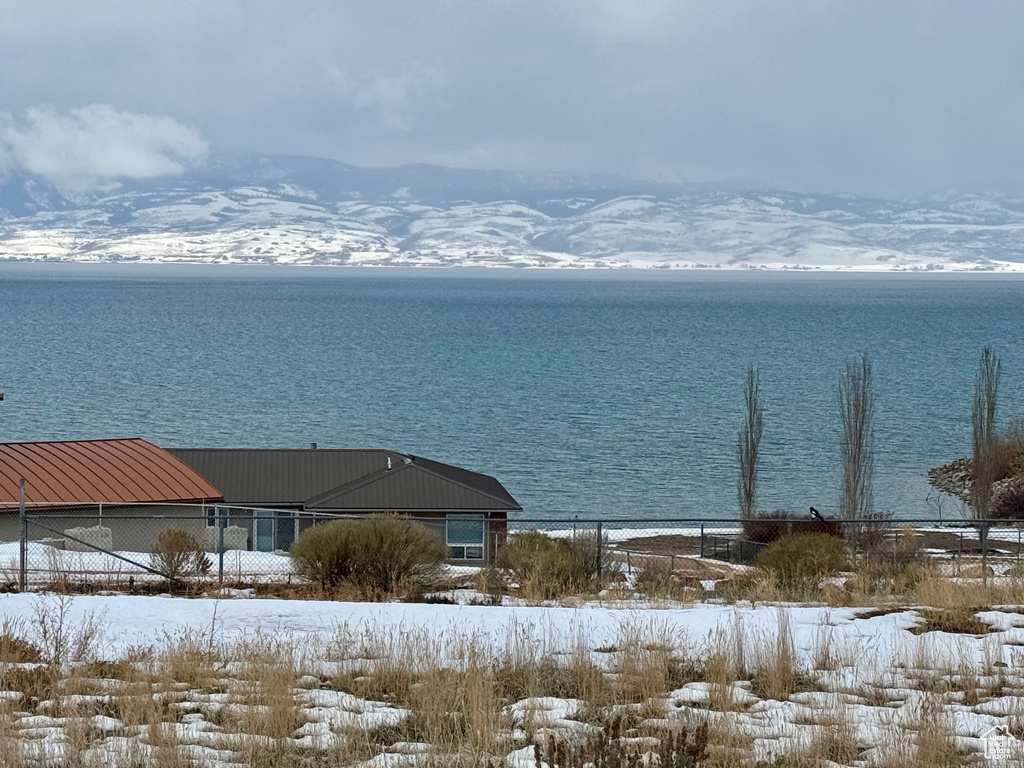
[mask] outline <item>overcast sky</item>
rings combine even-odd
[[[421,162],[539,172],[595,172],[663,179],[748,179],[794,189],[898,194],[972,187],[1024,190],[1024,1],[864,0],[845,2],[818,0],[577,0],[437,0],[148,2],[5,0],[0,24],[0,166],[21,166],[53,176],[155,175],[202,161],[206,149],[321,155],[365,166]]]

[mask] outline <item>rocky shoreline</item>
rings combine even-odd
[[[929,483],[937,489],[958,499],[966,504],[970,504],[973,481],[973,462],[971,458],[958,458],[942,466],[930,469],[928,473]],[[1016,473],[992,483],[991,516],[995,518],[1020,518],[1018,510],[1024,497],[1024,472],[1018,469]]]

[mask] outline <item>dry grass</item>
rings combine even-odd
[[[879,765],[885,768],[950,768],[968,763],[968,755],[956,746],[949,718],[943,709],[941,698],[930,696],[917,706],[915,714],[909,728],[913,738],[886,745],[882,752],[883,758]]]
[[[792,631],[789,614],[781,607],[778,611],[777,629],[774,637],[759,638],[753,645],[755,657],[753,674],[751,680],[753,692],[761,698],[783,701],[799,691],[811,688],[809,677],[798,668],[793,644]]]
[[[909,630],[914,634],[923,634],[929,632],[944,632],[956,634],[982,635],[988,633],[993,629],[990,625],[984,622],[975,615],[975,610],[970,607],[956,607],[941,609],[925,609],[920,611],[921,621]]]
[[[297,644],[259,633],[226,641],[218,622],[165,638],[152,648],[136,648],[111,661],[97,658],[96,616],[72,624],[70,602],[44,598],[29,622],[4,621],[0,638],[0,689],[24,694],[16,706],[0,699],[0,767],[28,765],[43,741],[25,738],[24,715],[57,716],[68,757],[61,765],[183,766],[195,763],[199,742],[223,751],[235,763],[252,766],[356,765],[413,742],[431,751],[419,765],[488,768],[503,764],[506,754],[535,744],[561,752],[553,765],[633,765],[645,749],[658,756],[663,766],[755,766],[752,724],[763,723],[779,702],[800,702],[812,713],[793,725],[800,733],[771,764],[780,767],[865,764],[903,768],[961,765],[965,759],[953,740],[950,707],[972,707],[1000,696],[1021,697],[1024,655],[1001,645],[1000,635],[976,639],[990,628],[975,615],[1003,585],[960,584],[932,573],[916,584],[913,598],[921,600],[922,634],[910,640],[897,670],[870,670],[862,649],[840,643],[826,616],[810,648],[797,649],[789,608],[779,608],[768,630],[745,627],[743,610],[708,637],[691,638],[665,623],[626,619],[605,648],[596,649],[588,636],[557,646],[533,625],[512,625],[502,641],[455,633],[339,627],[333,635]],[[537,696],[579,701],[572,728],[553,727],[532,717],[518,721],[509,706]],[[880,751],[858,741],[853,705],[896,713],[899,704],[912,715],[893,722]],[[964,649],[985,643],[982,661],[966,650],[947,668],[936,667],[938,637],[932,631],[963,633]],[[347,718],[329,718],[311,698],[351,694]],[[690,682],[706,696],[678,709],[667,697]],[[96,726],[95,715],[117,719],[117,728],[107,732]],[[903,681],[904,699],[891,700],[892,674]],[[1006,722],[1024,736],[1024,715],[1018,712]],[[120,738],[118,755],[100,753]],[[390,716],[362,719],[362,709]],[[315,732],[326,741],[317,747],[307,737]],[[889,603],[877,616],[904,606]],[[200,725],[204,736],[186,735]]]

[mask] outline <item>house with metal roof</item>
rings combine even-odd
[[[224,496],[225,505],[252,509],[252,548],[267,551],[286,549],[302,530],[320,519],[391,511],[409,515],[436,529],[445,541],[453,560],[485,561],[493,554],[497,539],[504,536],[507,513],[523,509],[495,477],[413,455],[384,450],[308,449],[169,449],[173,455],[212,483]]]
[[[118,548],[147,552],[161,531],[169,527],[183,527],[202,539],[205,533],[205,521],[197,511],[207,504],[224,501],[222,493],[203,476],[169,452],[141,438],[0,443],[0,541],[18,541],[21,532],[18,510],[24,504],[30,520],[29,539],[59,538],[65,530],[101,524],[111,529]]]
[[[435,529],[448,546],[451,560],[488,561],[505,534],[507,513],[522,508],[496,478],[426,458],[386,450],[286,449],[164,449],[140,438],[98,440],[0,443],[0,541],[17,541],[21,530],[17,510],[23,502],[28,513],[30,539],[56,538],[69,530],[101,524],[110,529],[113,549],[149,552],[160,532],[168,528],[186,529],[201,541],[216,542],[217,527],[235,527],[233,546],[263,551],[286,550],[303,529],[324,520],[382,512],[406,514]]]
[[[88,504],[100,501],[114,504],[166,503],[170,502],[197,503],[223,500],[222,494],[200,474],[169,452],[141,438],[0,443],[0,508],[18,505],[21,500],[20,480],[25,479],[24,497],[28,505],[51,504]]]

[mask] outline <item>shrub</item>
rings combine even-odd
[[[0,626],[0,663],[34,663],[41,661],[42,655],[38,647],[26,638],[24,632],[24,622],[8,616],[3,618],[2,626]]]
[[[992,482],[997,482],[1018,473],[1021,469],[1021,459],[1024,446],[1021,423],[1015,423],[1005,436],[995,438],[991,447],[992,473]]]
[[[1016,482],[1014,484],[993,495],[989,515],[993,520],[1024,520],[1024,486]]]
[[[303,532],[290,548],[293,567],[300,575],[325,587],[333,587],[346,582],[368,589],[391,590],[401,581],[422,582],[437,576],[441,565],[447,556],[447,551],[439,536],[424,525],[408,518],[392,514],[381,514],[358,519],[340,520],[315,525]]]
[[[773,542],[760,553],[755,561],[755,566],[774,575],[784,584],[818,581],[822,578],[846,569],[849,564],[849,553],[842,540],[820,533],[786,535]]]
[[[760,511],[755,518],[745,520],[743,524],[744,538],[749,541],[769,543],[791,534],[823,534],[839,538],[843,536],[842,525],[836,520],[821,520],[811,517],[796,516],[784,510],[775,510],[770,512]]]
[[[512,534],[500,550],[497,559],[497,566],[508,571],[523,590],[533,592],[543,599],[551,599],[560,595],[585,591],[591,584],[596,571],[596,542],[594,537],[582,537],[578,539],[556,539],[536,531]]]
[[[184,577],[208,573],[212,565],[201,543],[187,531],[179,529],[166,529],[160,533],[150,556],[151,567],[160,572],[171,581],[180,580]]]
[[[665,559],[655,559],[651,558],[642,564],[635,578],[634,584],[636,591],[648,598],[671,598],[679,596],[683,589],[684,585],[672,568],[671,562]]]

